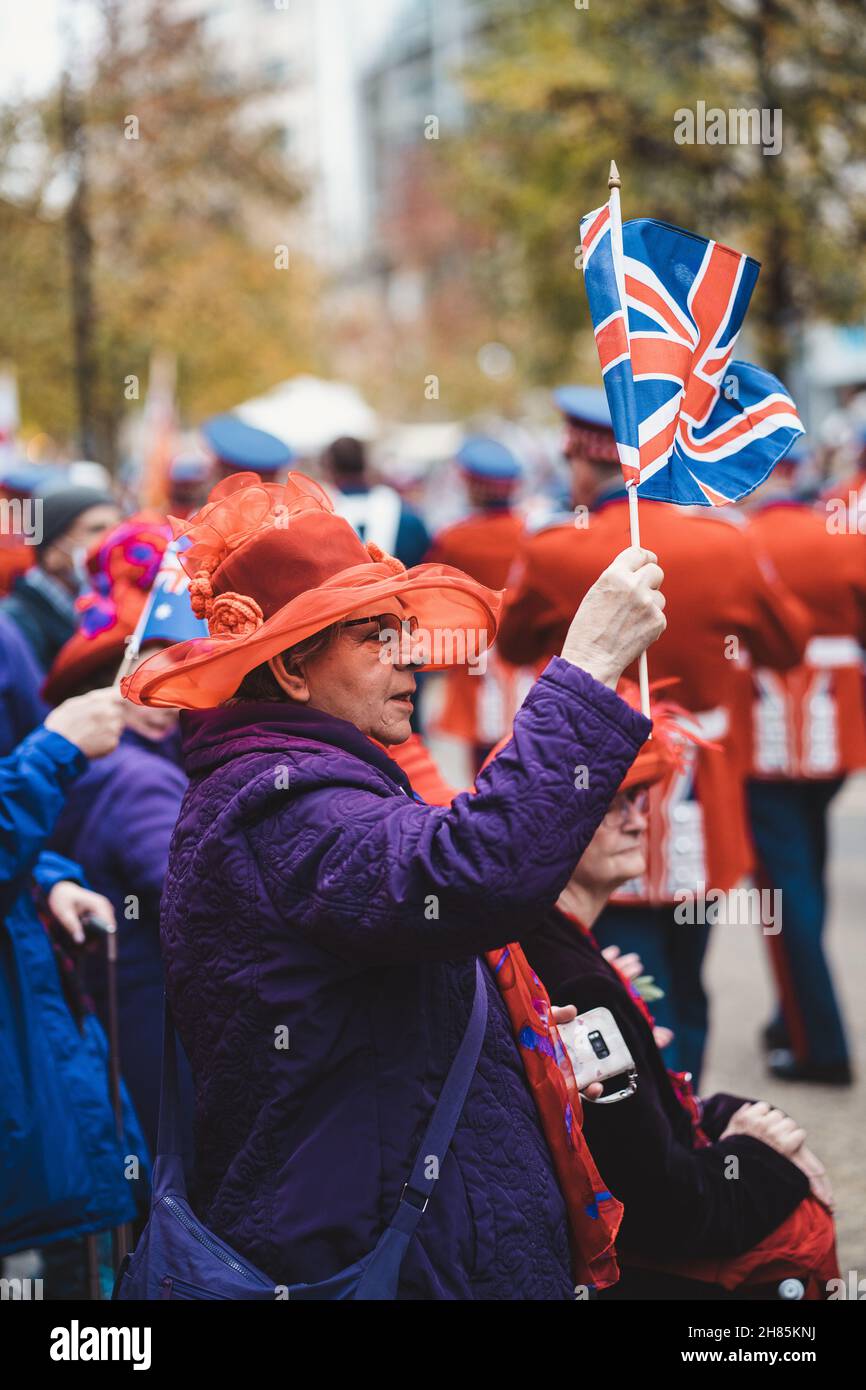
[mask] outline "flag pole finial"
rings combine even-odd
[[[608,181],[608,185],[609,189],[617,188],[621,190],[621,179],[615,161],[611,159]]]

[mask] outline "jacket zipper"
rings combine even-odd
[[[186,1213],[181,1205],[170,1196],[166,1195],[161,1199],[190,1234],[224,1263],[249,1280],[254,1280],[254,1275],[239,1262],[231,1257],[214,1241],[204,1234],[199,1227]]]

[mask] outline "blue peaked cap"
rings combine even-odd
[[[275,436],[248,425],[237,416],[230,414],[224,414],[211,418],[202,424],[201,432],[213,452],[220,460],[241,470],[250,470],[258,472],[273,472],[290,463],[295,456],[292,450]]]
[[[567,385],[556,389],[553,394],[555,403],[562,414],[577,422],[593,428],[612,429],[612,420],[606,394],[603,388],[599,388],[571,385]]]
[[[517,480],[522,474],[521,464],[507,447],[495,439],[480,435],[466,437],[456,456],[457,461],[468,472],[478,477],[500,481]]]

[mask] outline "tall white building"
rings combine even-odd
[[[260,77],[278,87],[262,104],[262,113],[283,127],[285,153],[304,184],[307,195],[293,225],[299,246],[334,272],[353,277],[362,272],[376,246],[378,218],[396,169],[408,149],[424,138],[424,119],[435,114],[444,132],[459,127],[464,111],[456,77],[490,0],[174,0],[178,13],[199,16],[229,76]]]
[[[431,118],[437,120],[440,139],[460,129],[465,115],[459,77],[489,10],[489,0],[404,0],[363,78],[368,195],[375,206],[387,199],[388,185],[408,151],[425,138],[425,125]]]
[[[400,0],[174,0],[178,13],[199,17],[229,77],[262,78],[277,89],[261,102],[261,114],[282,127],[285,153],[305,188],[305,200],[292,221],[296,245],[334,271],[355,263],[367,237],[368,202],[364,185],[363,125],[361,102],[363,68],[399,6]]]

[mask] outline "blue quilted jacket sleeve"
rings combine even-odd
[[[624,775],[650,731],[651,723],[580,669],[554,657],[516,717],[512,740],[478,778],[476,792],[460,794],[447,809],[422,806],[405,795],[381,796],[358,787],[323,786],[292,799],[253,845],[269,895],[290,917],[292,926],[332,953],[358,963],[457,959],[519,939],[533,919],[555,901],[602,819]]]
[[[19,744],[12,754],[0,761],[0,887],[5,888],[31,872],[52,831],[65,800],[68,787],[87,765],[87,758],[77,747],[59,734],[40,726]]]

